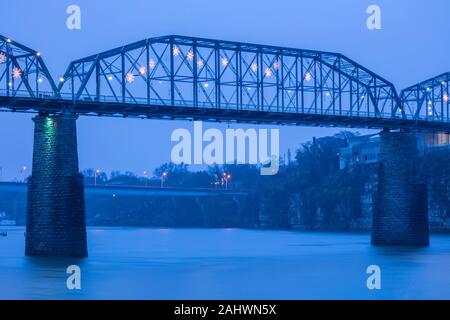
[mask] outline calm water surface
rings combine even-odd
[[[450,236],[432,236],[430,248],[413,249],[397,248],[376,248],[369,245],[369,234],[288,232],[284,231],[261,231],[234,229],[155,229],[133,228],[89,228],[88,233],[90,257],[85,259],[66,259],[32,258],[24,256],[24,228],[2,228],[8,231],[8,237],[0,237],[0,298],[6,299],[239,299],[450,299]],[[82,290],[70,292],[66,287],[66,267],[72,264],[78,264],[82,270]],[[380,266],[382,271],[382,290],[369,291],[366,286],[366,267],[374,264]]]

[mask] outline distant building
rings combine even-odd
[[[0,226],[12,226],[16,225],[16,221],[11,219],[6,219],[7,216],[5,212],[0,212]]]
[[[380,137],[377,133],[372,135],[355,136],[347,138],[348,146],[340,150],[339,158],[340,160],[340,169],[351,168],[359,164],[367,164],[376,163],[379,161],[380,145]]]
[[[340,160],[340,169],[351,168],[359,164],[371,164],[379,162],[380,148],[380,137],[377,133],[372,135],[354,136],[347,138],[348,145],[340,150],[339,158]],[[420,154],[422,154],[444,148],[450,148],[450,135],[443,133],[423,133],[421,134],[417,134],[418,138],[418,144],[417,146]]]

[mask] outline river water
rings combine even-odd
[[[450,299],[450,235],[432,235],[430,248],[380,248],[370,246],[369,234],[339,233],[317,233],[231,229],[157,229],[135,228],[88,228],[89,258],[75,259],[30,258],[24,256],[24,229],[19,227],[2,228],[8,232],[8,237],[0,237],[0,299],[249,299]],[[75,264],[81,267],[81,290],[68,290],[66,286],[66,267]],[[365,271],[369,265],[378,265],[381,269],[381,290],[368,290],[366,283],[368,276]]]

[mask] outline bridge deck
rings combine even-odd
[[[185,188],[168,188],[146,187],[110,186],[97,186],[87,185],[85,188],[86,195],[117,196],[184,196],[189,197],[194,196],[198,197],[227,196],[245,196],[247,193],[230,190],[221,190],[211,189],[193,188],[189,189]],[[27,183],[4,182],[0,182],[0,192],[27,193]]]
[[[175,120],[197,120],[217,122],[230,122],[256,124],[292,125],[300,126],[301,125],[331,127],[379,129],[408,129],[427,132],[450,132],[450,125],[446,122],[430,121],[423,119],[417,120],[399,117],[386,118],[365,116],[356,114],[351,115],[302,113],[285,113],[275,112],[206,108],[175,106],[145,105],[105,102],[73,101],[61,99],[28,98],[0,97],[0,111],[36,113],[40,112],[59,113],[62,109],[70,111],[80,115],[92,116],[124,117]]]

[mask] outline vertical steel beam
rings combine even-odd
[[[174,65],[174,42],[172,37],[170,40],[170,96],[171,106],[174,106],[175,104],[175,81],[174,76],[175,78],[174,72],[175,74]],[[194,64],[196,64],[195,61]]]

